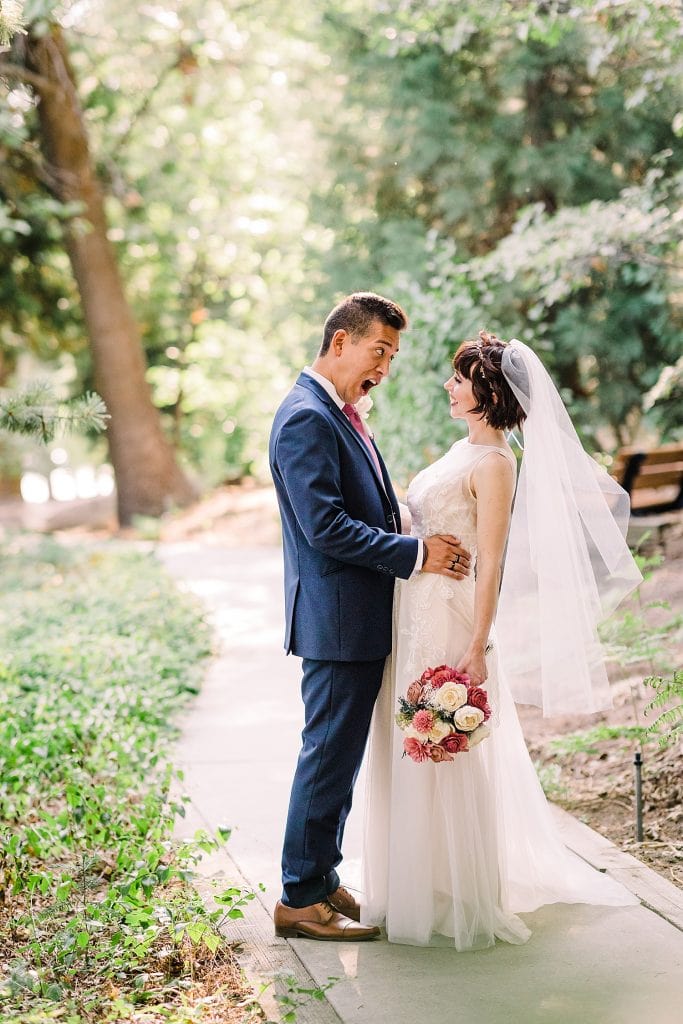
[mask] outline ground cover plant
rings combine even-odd
[[[151,556],[110,548],[67,549],[53,542],[22,537],[4,544],[0,628],[0,1020],[26,1024],[56,1019],[72,1022],[135,1020],[172,1022],[245,1020],[245,994],[229,943],[218,932],[224,918],[241,916],[240,906],[253,895],[232,887],[217,895],[217,911],[208,911],[191,885],[192,865],[219,838],[199,835],[192,842],[172,843],[173,820],[183,809],[169,760],[175,733],[174,714],[198,688],[210,645],[209,631],[196,604],[178,590]]]

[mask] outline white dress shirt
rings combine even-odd
[[[307,374],[317,381],[339,408],[341,411],[346,403],[339,396],[332,382],[327,378],[310,367],[305,365],[303,372]],[[420,571],[423,563],[424,547],[422,538],[417,538],[418,542],[418,549],[416,562],[412,575]],[[402,522],[405,521],[404,507],[399,503]]]

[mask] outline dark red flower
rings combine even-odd
[[[442,665],[435,668],[428,668],[421,674],[420,680],[423,684],[426,683],[430,683],[433,677],[437,672],[441,672],[441,671],[449,668],[445,665]]]
[[[442,665],[435,668],[428,668],[422,675],[420,680],[424,683],[429,683],[433,689],[438,689],[447,682],[452,681],[468,683],[470,678],[460,673],[451,667],[446,665]]]
[[[467,703],[472,706],[482,711],[484,715],[484,722],[490,718],[491,712],[486,691],[480,687],[474,686],[468,687]]]
[[[468,750],[468,740],[466,735],[458,732],[454,732],[445,737],[440,744],[448,753],[455,754],[459,752]]]

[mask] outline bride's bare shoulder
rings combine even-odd
[[[505,494],[514,488],[514,484],[516,472],[514,454],[511,449],[492,447],[481,456],[472,470],[470,477],[470,488],[474,497],[489,496],[496,494]]]

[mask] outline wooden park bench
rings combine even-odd
[[[683,444],[673,442],[648,451],[640,447],[627,447],[619,450],[611,470],[612,475],[630,495],[632,516],[654,515],[683,509]]]

